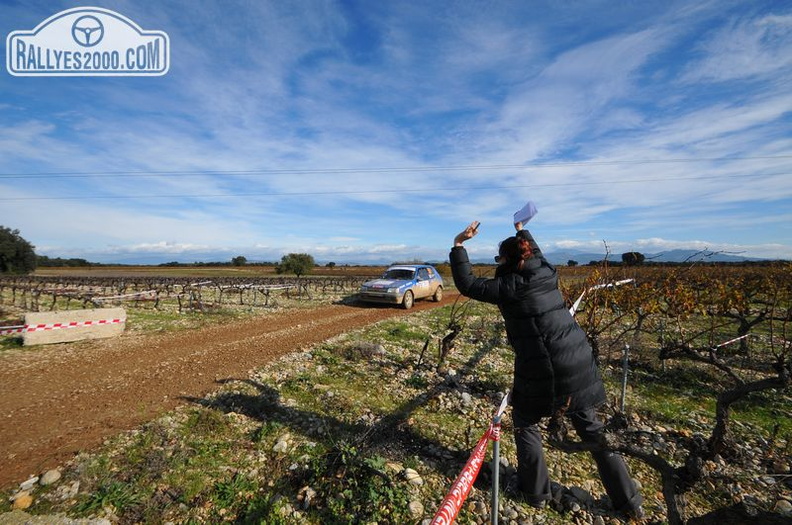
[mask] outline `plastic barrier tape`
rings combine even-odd
[[[500,420],[508,405],[509,397],[507,391],[503,397],[500,405],[493,418],[492,422],[477,444],[462,471],[453,484],[432,521],[430,525],[451,525],[455,519],[461,507],[470,491],[483,463],[489,439],[496,442],[500,440],[501,425]]]
[[[120,319],[112,319],[110,320],[82,321],[78,322],[44,324],[7,327],[0,329],[0,335],[6,335],[14,333],[28,333],[36,331],[61,329],[76,328],[96,325],[117,324],[123,321]]]
[[[493,437],[494,425],[491,425],[481,438],[477,444],[463,469],[457,478],[439,508],[430,525],[451,525],[454,521],[461,507],[468,495],[483,464],[488,442]],[[499,429],[497,434],[499,437]]]

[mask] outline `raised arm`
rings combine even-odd
[[[470,239],[478,233],[479,221],[474,221],[454,238],[454,245],[449,256],[453,279],[458,290],[464,295],[474,299],[496,304],[500,298],[498,281],[494,279],[478,278],[474,276],[467,252],[463,245],[464,242]]]
[[[517,231],[516,235],[518,238],[522,238],[529,242],[531,248],[532,254],[536,257],[540,257],[543,255],[540,248],[531,234],[528,230],[524,229],[522,223],[519,222],[514,224],[515,228]]]
[[[478,278],[474,276],[467,252],[462,245],[453,247],[449,256],[453,279],[457,288],[462,295],[485,302],[497,304],[500,299],[499,281],[495,279],[483,278]]]

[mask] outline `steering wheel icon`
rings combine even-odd
[[[80,45],[84,47],[92,47],[98,44],[102,39],[104,35],[104,27],[101,21],[97,18],[91,15],[87,15],[79,18],[75,21],[72,27],[72,35],[75,41]]]

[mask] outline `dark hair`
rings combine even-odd
[[[499,246],[499,257],[506,259],[505,264],[519,268],[524,260],[532,257],[533,255],[531,247],[528,241],[521,237],[514,236],[504,239]]]

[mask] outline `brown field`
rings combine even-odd
[[[253,265],[248,265],[240,267],[230,266],[182,266],[178,267],[164,266],[111,266],[76,267],[40,267],[33,274],[34,276],[51,277],[149,277],[153,276],[162,277],[277,277],[275,266]],[[384,272],[386,266],[338,266],[331,268],[323,266],[318,266],[312,270],[310,276],[335,277],[356,276],[377,276]]]

